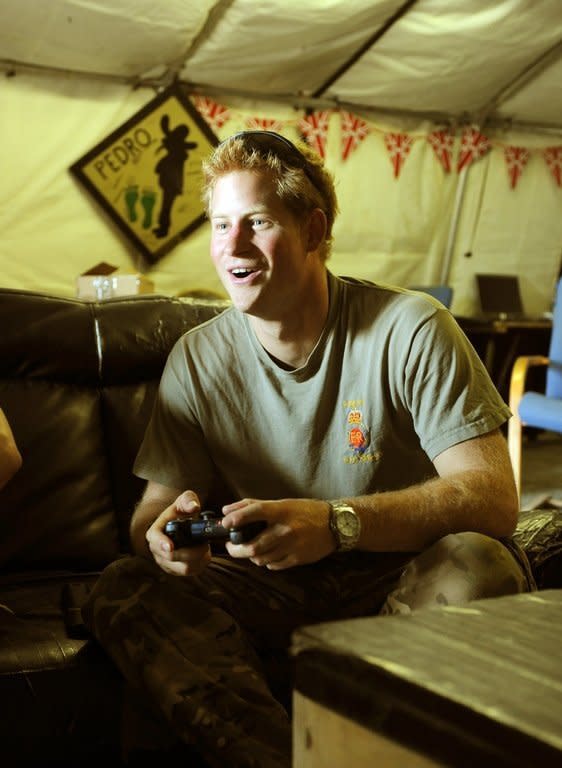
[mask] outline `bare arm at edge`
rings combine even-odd
[[[22,466],[22,458],[18,448],[10,425],[2,409],[0,407],[0,488],[3,488]]]

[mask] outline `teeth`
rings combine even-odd
[[[252,270],[241,268],[236,268],[232,270],[232,274],[238,277],[242,277],[246,276],[252,272]]]

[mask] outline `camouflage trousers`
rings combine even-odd
[[[161,720],[187,750],[194,749],[207,766],[241,768],[288,768],[291,764],[291,721],[278,690],[273,696],[267,660],[284,658],[288,663],[281,678],[290,691],[288,656],[292,632],[301,625],[385,613],[406,613],[422,607],[461,603],[475,599],[528,591],[535,587],[524,555],[509,541],[502,543],[476,533],[449,534],[419,555],[399,553],[337,553],[317,563],[275,572],[246,561],[216,556],[201,575],[183,578],[165,574],[154,562],[138,557],[124,557],[105,569],[83,610],[84,621],[118,667],[129,685],[130,699],[151,703],[153,723]],[[147,729],[139,738],[146,741]]]

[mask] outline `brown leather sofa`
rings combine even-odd
[[[115,669],[95,642],[85,637],[78,610],[64,610],[67,593],[89,588],[104,565],[128,551],[128,521],[144,485],[130,471],[145,428],[164,362],[173,343],[183,332],[223,310],[224,302],[185,300],[155,296],[116,299],[95,303],[0,288],[0,403],[10,422],[23,458],[23,467],[0,493],[0,760],[4,766],[117,766],[121,705],[121,682]],[[554,511],[529,516],[519,534],[531,553],[540,587],[562,587],[562,526]]]
[[[120,721],[120,680],[98,646],[83,635],[78,612],[63,614],[63,602],[70,592],[92,583],[101,568],[128,550],[128,520],[144,486],[130,471],[146,425],[161,372],[171,346],[182,333],[224,309],[224,302],[193,301],[155,296],[124,298],[92,303],[15,290],[0,290],[0,401],[12,427],[23,458],[22,468],[0,493],[0,760],[3,765],[97,765],[114,753]]]

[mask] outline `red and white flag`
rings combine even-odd
[[[451,169],[451,164],[454,142],[454,134],[453,134],[446,130],[438,130],[431,133],[427,136],[427,139],[433,149],[438,160],[446,172],[449,173]]]
[[[384,141],[394,169],[394,177],[398,178],[403,165],[411,149],[413,138],[407,134],[403,133],[386,133],[384,136]]]
[[[529,151],[525,148],[513,146],[509,146],[504,148],[504,155],[508,171],[510,182],[510,186],[513,190],[515,188],[522,173],[529,159],[530,155]]]
[[[194,104],[199,112],[210,126],[214,129],[219,129],[230,119],[231,115],[230,110],[226,107],[215,102],[210,98],[199,96],[192,97]]]
[[[364,120],[346,111],[341,111],[341,141],[342,159],[345,161],[370,132],[369,124]]]
[[[328,127],[331,110],[315,112],[300,119],[299,124],[299,128],[309,145],[323,158],[325,157],[325,152]]]
[[[245,122],[247,128],[251,130],[267,130],[279,133],[283,127],[283,122],[273,118],[250,117]]]
[[[543,150],[543,156],[556,182],[557,186],[562,186],[562,146],[555,147],[549,147]]]
[[[487,137],[482,134],[477,128],[469,127],[464,130],[462,137],[460,150],[457,167],[458,172],[486,154],[490,150],[491,145]]]

